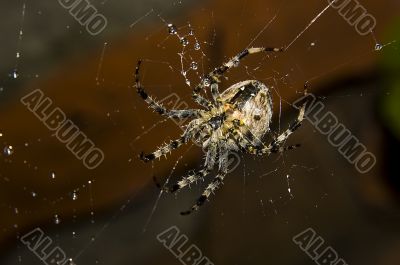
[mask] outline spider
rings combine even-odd
[[[178,182],[170,187],[157,186],[166,192],[174,193],[185,187],[202,179],[212,172],[214,168],[218,168],[217,174],[192,207],[187,211],[181,212],[182,215],[187,215],[199,209],[222,184],[228,172],[228,154],[233,151],[237,151],[255,155],[269,155],[273,153],[278,153],[298,147],[299,145],[288,146],[284,148],[283,144],[294,131],[299,128],[304,118],[305,103],[300,109],[296,120],[282,133],[276,137],[268,144],[264,144],[260,139],[270,131],[270,127],[272,115],[272,99],[270,90],[266,85],[256,80],[248,80],[234,84],[220,94],[218,86],[221,81],[221,77],[230,69],[239,65],[240,60],[249,55],[263,52],[272,53],[283,52],[284,48],[250,48],[244,50],[222,65],[216,68],[204,77],[200,83],[193,90],[192,94],[194,101],[202,107],[198,109],[174,110],[167,109],[148,95],[141,83],[139,74],[142,61],[138,61],[135,73],[135,86],[140,97],[156,112],[163,116],[174,119],[191,119],[182,135],[178,138],[148,154],[141,153],[140,157],[144,162],[148,162],[167,154],[192,140],[202,146],[205,154],[204,166],[199,170],[190,172]],[[211,98],[204,97],[199,93],[207,88],[211,89]]]

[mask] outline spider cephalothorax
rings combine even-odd
[[[240,60],[250,54],[262,52],[279,52],[284,50],[277,48],[251,48],[243,51],[224,64],[205,76],[203,80],[193,91],[193,98],[203,109],[175,110],[168,110],[151,98],[145,91],[140,82],[139,73],[141,61],[139,61],[136,70],[136,87],[139,94],[149,105],[153,110],[166,117],[177,119],[191,119],[181,137],[161,147],[152,153],[140,155],[141,159],[146,162],[153,160],[167,154],[173,150],[192,140],[201,145],[205,153],[205,163],[202,169],[192,172],[170,187],[161,187],[166,192],[175,192],[207,176],[218,164],[218,173],[191,209],[181,214],[189,214],[200,207],[208,198],[222,183],[228,171],[228,154],[232,151],[240,151],[256,155],[267,155],[296,147],[292,146],[284,148],[282,146],[288,137],[300,126],[304,117],[305,105],[301,108],[296,121],[285,131],[266,145],[262,141],[263,136],[270,131],[270,126],[272,115],[272,99],[269,89],[261,82],[254,80],[249,80],[237,83],[226,89],[223,93],[219,93],[218,85],[223,74],[231,68],[238,65]],[[209,87],[211,91],[211,100],[200,95],[201,90]]]

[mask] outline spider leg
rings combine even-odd
[[[171,152],[171,151],[176,149],[183,145],[183,144],[188,142],[189,139],[183,136],[181,136],[181,137],[175,140],[171,141],[171,142],[160,147],[155,151],[149,154],[145,154],[143,151],[140,155],[140,159],[145,162],[148,162],[158,158]]]
[[[256,138],[249,129],[244,124],[240,124],[236,123],[235,129],[231,130],[231,134],[230,137],[240,146],[242,150],[250,154],[256,155],[260,154],[281,153],[286,151],[295,149],[301,146],[300,144],[292,145],[284,147],[280,146],[280,145],[284,140],[278,144],[274,144],[266,146],[261,142],[261,140]],[[300,124],[295,126],[293,123],[286,132],[286,138],[298,128],[301,124],[301,122],[304,117],[301,117],[301,110],[300,113],[300,118],[295,122]],[[242,131],[237,130],[240,126]],[[288,134],[289,129],[292,131]],[[282,137],[285,133],[277,138]]]
[[[223,184],[223,181],[227,173],[228,169],[228,155],[229,155],[227,146],[225,145],[221,145],[219,149],[219,168],[217,176],[213,179],[213,180],[207,187],[202,194],[191,208],[191,209],[187,211],[181,212],[181,215],[188,215],[195,211],[197,211],[204,203],[210,196],[212,194]]]
[[[163,186],[157,182],[157,181],[154,176],[154,180],[155,182],[157,187],[161,189],[163,191],[169,193],[173,193],[177,192],[183,188],[201,179],[202,179],[209,174],[210,170],[206,168],[204,168],[198,171],[193,171],[176,183],[170,187]]]
[[[193,172],[188,175],[188,176],[183,178],[175,184],[170,187],[161,187],[162,190],[166,192],[173,193],[174,193],[187,186],[203,178],[209,174],[214,167],[217,154],[217,149],[215,145],[211,145],[208,151],[207,151],[205,163],[204,168],[200,170],[197,172]]]
[[[247,153],[256,155],[262,148],[263,147],[261,142],[255,143],[254,142],[255,137],[254,137],[252,133],[248,130],[248,132],[244,134],[243,134],[240,132],[236,132],[235,135],[237,135],[232,137],[234,140],[235,138],[236,143],[241,147],[242,151],[246,152]]]
[[[252,54],[256,54],[262,52],[283,52],[284,48],[262,47],[252,47],[254,48],[249,48],[244,50],[222,65],[222,66],[218,67],[207,75],[205,76],[204,80],[209,80],[211,84],[212,83],[218,83],[220,82],[220,78],[225,72],[233,67],[237,66],[241,60],[247,56]],[[198,93],[202,90],[204,89],[205,85],[206,82],[201,82],[200,84],[196,86],[193,92],[194,93]]]
[[[149,105],[149,107],[161,115],[164,116],[171,118],[183,119],[188,118],[194,118],[199,117],[200,113],[198,110],[191,109],[187,110],[169,110],[164,107],[159,103],[155,101],[152,97],[148,95],[143,86],[141,85],[139,71],[140,73],[140,67],[142,62],[143,61],[139,60],[136,67],[135,76],[135,84],[137,91],[137,92],[142,99]]]
[[[256,151],[261,149],[262,148],[262,144],[261,140],[254,136],[250,129],[242,122],[241,121],[236,119],[232,121],[233,126],[230,131],[230,138],[244,151],[251,154],[256,154]]]
[[[218,84],[217,83],[213,83],[212,85],[211,83],[211,92],[213,100],[214,105],[217,107],[221,106],[221,100],[219,91],[218,86]]]
[[[140,155],[140,159],[144,161],[144,162],[148,162],[167,154],[174,150],[178,148],[189,141],[195,135],[200,132],[203,127],[199,124],[199,120],[198,119],[190,122],[184,133],[183,133],[181,137],[175,140],[171,141],[171,142],[160,147],[155,151],[149,154],[145,154],[143,151]]]
[[[214,106],[209,100],[203,97],[199,94],[197,93],[193,93],[192,96],[195,102],[206,109],[207,110],[211,110]]]
[[[280,147],[277,149],[271,149],[271,153],[282,153],[286,151],[293,150],[298,148],[302,145],[298,144],[294,144],[296,145],[292,145],[284,147]]]
[[[237,134],[237,136],[235,137],[231,136],[231,139],[237,143],[240,147],[242,151],[247,152],[245,153],[256,155],[263,151],[262,150],[263,146],[253,144],[245,137],[241,134]],[[295,149],[301,146],[299,145],[301,144],[295,144],[297,145],[292,145],[284,147],[280,147],[272,148],[270,149],[268,154],[273,153],[282,153],[286,151]]]
[[[304,104],[301,108],[297,117],[296,121],[291,124],[288,129],[281,134],[277,137],[267,146],[263,148],[260,152],[262,154],[267,154],[279,152],[283,150],[281,146],[292,133],[298,129],[301,125],[303,120],[304,120],[305,110],[306,105]],[[293,146],[289,147],[286,148],[294,149],[298,146]]]

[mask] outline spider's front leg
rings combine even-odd
[[[192,95],[194,101],[198,104],[203,107],[207,110],[211,110],[214,106],[209,100],[203,97],[199,94],[195,92],[193,92]]]
[[[136,65],[135,78],[135,86],[139,95],[149,106],[152,109],[156,112],[163,116],[170,118],[184,119],[187,118],[196,118],[200,116],[200,112],[201,111],[192,109],[186,110],[169,110],[162,106],[162,104],[155,101],[152,97],[148,95],[143,86],[141,85],[139,71],[140,73],[141,60],[139,60],[137,66]]]
[[[145,154],[144,152],[141,152],[140,157],[141,160],[145,162],[148,162],[156,159],[171,152],[171,151],[176,149],[188,141],[184,136],[181,136],[181,137],[175,140],[173,140],[169,143],[159,148],[155,151],[149,154]]]
[[[210,83],[221,83],[220,79],[224,74],[227,71],[233,67],[236,67],[242,59],[249,55],[255,54],[263,52],[283,52],[285,48],[263,47],[252,47],[254,48],[249,48],[244,50],[225,63],[221,66],[218,67],[207,75],[206,75],[204,80],[207,80],[209,84]],[[207,82],[201,82],[201,83],[197,85],[194,89],[193,93],[198,93],[204,89]]]
[[[183,212],[181,212],[181,215],[188,215],[195,211],[197,211],[205,202],[210,196],[212,194],[223,184],[223,181],[228,171],[228,160],[229,150],[226,145],[224,143],[219,146],[219,168],[217,176],[213,179],[213,180],[207,187],[202,194],[198,199],[196,203],[192,206],[190,210]]]
[[[213,102],[217,108],[218,107],[221,106],[221,99],[218,87],[218,84],[217,83],[213,83],[212,85],[211,83],[211,93],[213,100]]]

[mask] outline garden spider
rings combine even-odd
[[[171,110],[167,109],[148,95],[140,82],[139,71],[142,60],[138,61],[135,74],[135,84],[138,94],[154,111],[165,117],[177,119],[191,119],[181,137],[166,144],[149,154],[141,153],[140,158],[146,163],[169,153],[191,140],[201,145],[205,153],[204,168],[189,173],[175,184],[170,187],[162,187],[158,185],[163,191],[173,193],[207,176],[218,165],[218,170],[217,174],[190,210],[180,213],[185,216],[199,209],[209,197],[213,193],[219,188],[228,172],[228,155],[230,151],[240,151],[255,155],[267,155],[295,148],[299,145],[283,147],[284,142],[301,124],[304,118],[305,103],[300,109],[297,119],[281,134],[273,139],[267,146],[260,140],[270,129],[272,114],[272,97],[267,86],[257,80],[249,80],[237,83],[220,93],[218,88],[221,78],[228,69],[239,65],[240,60],[249,55],[264,52],[282,52],[284,48],[250,48],[243,51],[221,66],[217,68],[204,77],[200,83],[193,89],[193,100],[200,105],[203,109]],[[210,100],[199,94],[206,88],[210,88],[212,96]]]

